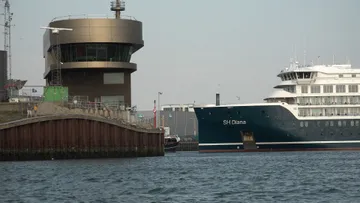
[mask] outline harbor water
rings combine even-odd
[[[167,153],[164,157],[134,158],[124,159],[80,160],[10,162],[0,162],[0,202],[162,202],[290,202],[360,202],[360,152],[282,152],[260,153],[227,153],[209,154],[194,152]]]

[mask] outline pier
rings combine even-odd
[[[22,105],[24,104],[19,103],[17,104],[7,104],[9,110],[2,109],[1,113],[12,114],[16,120],[2,123],[0,125],[0,161],[46,160],[67,159],[102,158],[140,157],[147,156],[164,156],[164,136],[163,132],[150,126],[137,122],[127,120],[123,118],[127,113],[126,111],[116,112],[116,111],[100,114],[96,110],[86,109],[71,109],[53,104],[49,103],[40,104],[38,115],[34,117],[18,119],[21,115],[25,116]],[[57,107],[47,108],[48,112],[45,111],[44,106],[48,107],[52,105]]]

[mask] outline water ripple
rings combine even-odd
[[[360,161],[358,152],[321,152],[251,153],[207,154],[180,152],[174,154],[168,154],[164,157],[124,159],[90,160],[50,161],[28,162],[6,162],[0,163],[0,196],[1,202],[162,202],[290,202],[360,202]]]

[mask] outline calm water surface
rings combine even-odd
[[[29,162],[0,162],[0,202],[123,202],[265,202],[360,202],[360,152],[327,152],[243,153],[200,154],[196,152],[178,152],[161,157],[125,159],[91,160],[53,161]]]

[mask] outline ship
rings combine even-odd
[[[167,152],[176,152],[176,150],[180,142],[180,138],[176,135],[168,135],[164,137],[165,141],[164,146],[164,151]]]
[[[199,152],[236,152],[259,151],[288,151],[317,150],[360,150],[360,95],[359,91],[360,77],[360,69],[353,68],[350,62],[339,64],[325,65],[317,64],[303,65],[294,60],[277,75],[281,80],[273,89],[272,93],[261,103],[227,104],[220,104],[220,94],[216,93],[216,103],[209,105],[196,105],[194,109],[198,122],[199,144]]]
[[[170,127],[162,127],[162,128],[164,131],[164,151],[167,152],[176,152],[176,150],[180,142],[180,140],[179,136],[175,135],[171,135],[170,132]]]

